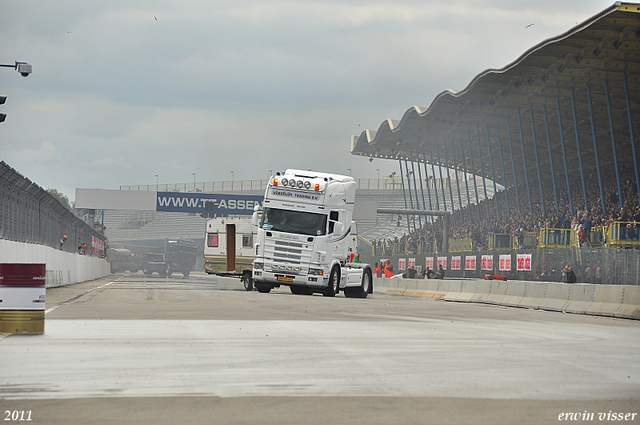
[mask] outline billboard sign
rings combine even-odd
[[[263,195],[248,195],[226,194],[202,193],[157,192],[156,207],[156,211],[182,212],[204,214],[204,213],[226,215],[252,215],[254,210],[254,206],[262,204],[263,199]]]

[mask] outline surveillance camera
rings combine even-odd
[[[27,77],[31,72],[32,74],[32,65],[25,63],[18,63],[17,66],[17,70],[23,77]]]

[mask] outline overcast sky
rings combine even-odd
[[[353,177],[372,178],[399,170],[397,161],[366,159],[350,155],[350,138],[368,128],[376,131],[385,118],[399,119],[411,105],[428,106],[437,94],[446,89],[463,90],[475,75],[488,68],[501,68],[544,39],[556,36],[613,4],[612,0],[545,0],[295,1],[263,0],[160,1],[0,0],[0,63],[29,62],[34,72],[26,79],[10,68],[0,68],[0,93],[9,97],[0,110],[8,116],[0,126],[0,159],[42,187],[58,189],[74,200],[75,188],[118,189],[120,185],[143,184],[168,183],[193,182],[194,171],[198,182],[232,180],[231,169],[236,180],[265,179],[271,169],[297,168],[347,174],[350,167]]]

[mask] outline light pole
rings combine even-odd
[[[193,174],[194,186],[194,192],[196,192],[196,174],[195,172],[191,173]]]
[[[159,178],[158,174],[155,174],[156,182],[156,191],[159,191]]]
[[[350,177],[351,175],[351,168],[348,168],[348,171]]]

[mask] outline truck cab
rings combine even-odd
[[[265,193],[261,217],[256,213],[253,220],[257,227],[257,237],[255,247],[256,258],[253,263],[253,277],[256,288],[261,292],[269,292],[273,287],[288,286],[294,294],[311,294],[318,292],[326,296],[335,296],[342,289],[347,297],[365,297],[372,292],[372,273],[369,265],[358,263],[356,224],[352,220],[355,196],[356,182],[352,177],[300,170],[287,170],[283,175],[277,174],[271,178]]]

